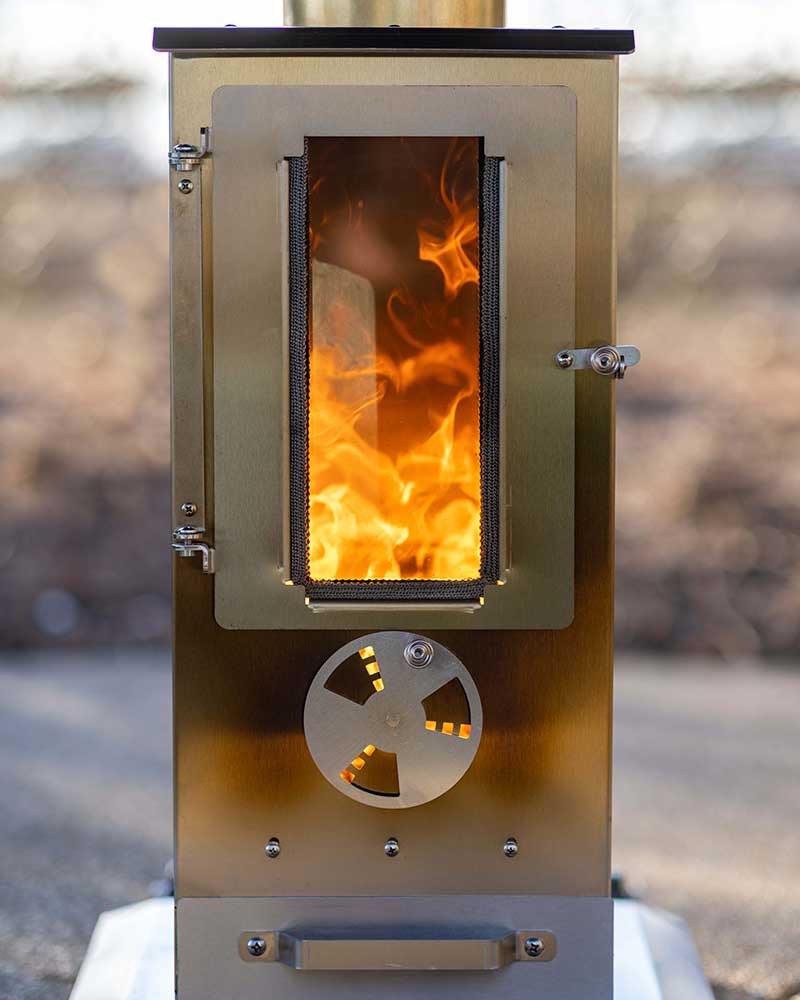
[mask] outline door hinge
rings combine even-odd
[[[215,550],[204,540],[205,528],[188,525],[184,525],[174,530],[172,537],[172,550],[180,557],[185,558],[200,554],[202,558],[202,569],[204,573],[211,574],[215,573]]]
[[[639,349],[631,345],[619,346],[606,345],[597,348],[575,349],[569,349],[561,351],[555,356],[555,363],[558,368],[565,370],[591,370],[598,374],[622,379],[628,367],[634,366],[639,363],[641,356]]]
[[[201,127],[200,132],[200,147],[187,143],[179,143],[173,146],[169,154],[169,161],[176,171],[191,171],[199,165],[202,159],[211,154],[211,127]]]

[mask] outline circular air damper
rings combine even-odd
[[[411,633],[386,631],[366,635],[343,646],[326,661],[312,682],[304,709],[304,731],[309,750],[320,771],[336,789],[360,802],[382,808],[405,808],[420,805],[441,796],[458,782],[475,758],[482,731],[482,710],[477,688],[466,668],[449,650],[432,640]]]

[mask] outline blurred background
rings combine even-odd
[[[794,210],[800,177],[800,13],[789,4],[741,0],[533,3],[511,1],[510,23],[619,26],[637,29],[637,54],[621,60],[619,337],[641,346],[645,362],[619,392],[618,639],[620,648],[711,655],[727,660],[742,656],[794,657],[800,631],[800,463],[793,461],[800,439],[800,368],[792,363],[800,261],[800,230]],[[169,550],[165,543],[168,518],[168,393],[166,161],[167,139],[167,57],[150,51],[152,23],[279,23],[280,4],[139,4],[109,6],[89,0],[0,0],[0,320],[4,332],[0,366],[0,568],[11,585],[0,607],[0,640],[5,647],[167,640],[169,632]]]
[[[509,3],[509,25],[635,28],[638,53],[621,59],[619,250],[619,341],[642,348],[643,362],[618,389],[618,705],[617,862],[650,896],[690,919],[719,998],[786,1000],[800,991],[800,961],[788,945],[800,922],[797,651],[800,644],[800,366],[796,363],[800,303],[800,7],[762,0],[587,0]],[[165,650],[170,635],[166,57],[150,51],[152,25],[281,23],[280,3],[102,4],[99,0],[0,0],[0,764],[4,803],[17,803],[0,822],[0,998],[66,997],[98,909],[144,894],[170,851],[169,685]],[[55,889],[44,874],[53,858],[68,858],[72,883],[60,876],[61,927],[47,911]],[[48,923],[62,949],[43,957],[34,939]]]

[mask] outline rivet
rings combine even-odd
[[[519,849],[517,840],[510,836],[506,841],[503,847],[503,851],[506,856],[510,858],[516,857]]]
[[[396,857],[399,853],[399,843],[397,839],[393,837],[389,837],[384,845],[384,849],[386,856],[391,858]]]
[[[179,181],[177,186],[179,193],[187,194],[192,192],[194,186],[192,181],[188,179],[184,178]]]
[[[265,852],[268,858],[273,859],[277,858],[281,852],[281,846],[278,838],[272,837],[265,846]]]
[[[250,937],[246,943],[246,947],[249,954],[254,957],[260,957],[264,955],[267,947],[265,939],[261,937]]]

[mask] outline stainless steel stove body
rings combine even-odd
[[[617,55],[633,48],[628,32],[310,28],[156,30],[156,48],[171,51],[171,189],[175,599],[175,732],[177,987],[180,1000],[359,997],[610,998],[612,969],[609,845],[613,597],[613,447],[615,378],[638,354],[614,347]]]

